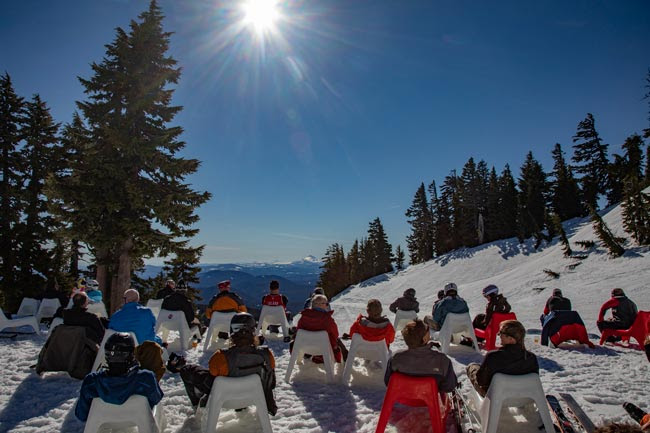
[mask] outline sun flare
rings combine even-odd
[[[253,27],[257,32],[262,33],[273,29],[275,23],[279,17],[279,13],[277,9],[277,0],[247,0],[242,6],[244,14],[244,23]]]

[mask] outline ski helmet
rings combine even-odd
[[[493,284],[491,284],[487,286],[482,290],[483,296],[487,296],[491,294],[493,294],[497,295],[499,292],[499,290],[497,286]]]
[[[123,332],[118,332],[109,337],[104,346],[106,359],[109,366],[112,364],[124,364],[129,366],[135,363],[135,357],[134,353],[135,349],[135,343],[131,334]]]
[[[99,284],[97,280],[89,280],[87,283],[87,288],[91,290],[98,290],[99,288]]]
[[[444,293],[445,295],[452,291],[455,292],[457,292],[457,285],[453,282],[449,282],[451,283],[447,283],[444,288]]]
[[[255,333],[256,323],[254,318],[251,314],[247,313],[238,313],[231,319],[230,326],[230,334],[231,336],[243,329],[249,330],[251,333]]]

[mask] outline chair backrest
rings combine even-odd
[[[44,298],[41,302],[37,313],[37,317],[40,321],[40,319],[53,317],[56,312],[61,306],[60,301],[55,298],[50,299]]]
[[[342,375],[342,381],[345,385],[350,377],[354,363],[355,358],[357,357],[369,360],[378,361],[382,361],[382,367],[384,374],[389,358],[390,360],[390,352],[386,345],[385,340],[373,341],[367,341],[359,333],[355,333],[352,337],[352,339],[348,355]],[[382,380],[384,375],[382,373]]]
[[[105,402],[99,398],[93,398],[88,418],[85,426],[84,433],[95,433],[101,430],[102,426],[116,429],[137,426],[139,433],[156,433],[160,431],[153,412],[149,405],[147,398],[141,395],[132,395],[121,405],[117,405]],[[156,407],[156,411],[163,408]]]
[[[441,351],[444,353],[448,353],[452,336],[459,334],[469,337],[474,343],[474,347],[478,350],[478,346],[477,341],[469,312],[464,313],[448,313],[443,324],[438,336],[441,343]]]
[[[35,316],[38,311],[40,303],[37,299],[29,298],[23,298],[20,305],[19,309],[16,315],[19,316]]]
[[[441,401],[436,380],[432,377],[421,377],[411,376],[396,372],[392,372],[379,417],[376,433],[384,432],[394,404],[398,403],[414,407],[428,407],[432,428],[434,433],[444,433],[444,422],[441,407]]]
[[[207,405],[208,413],[204,432],[209,433],[216,433],[217,422],[222,408],[231,409],[238,409],[253,405],[257,408],[257,415],[260,421],[263,433],[272,433],[272,428],[269,416],[263,388],[260,377],[256,374],[240,377],[228,377],[220,376],[215,378],[209,397]]]
[[[161,309],[163,299],[149,299],[147,302],[146,307],[151,309],[156,319]]]
[[[0,323],[4,322],[8,322],[9,320],[4,313],[0,307]]]
[[[395,331],[399,331],[409,322],[417,319],[417,313],[413,310],[400,310],[398,309],[395,314],[394,327]]]
[[[261,310],[260,314],[259,323],[265,321],[270,324],[277,325],[281,324],[286,323],[286,316],[285,309],[281,306],[274,306],[264,305]]]
[[[97,302],[95,303],[89,303],[87,309],[88,312],[98,315],[100,317],[108,317],[104,302]]]
[[[329,338],[327,331],[308,331],[303,329],[297,331],[293,348],[299,347],[304,353],[308,353],[316,355],[327,353],[328,348],[330,352],[332,351]]]
[[[229,333],[231,319],[237,314],[234,312],[220,312],[216,311],[212,313],[209,326],[206,332],[206,337],[204,343],[204,351],[208,350],[214,340],[218,340],[218,336],[219,332],[224,332]]]
[[[500,325],[503,321],[508,320],[517,320],[515,313],[494,313],[491,318],[490,323],[489,322],[485,331],[485,350],[492,350],[496,348],[496,338],[500,329]]]

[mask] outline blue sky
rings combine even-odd
[[[184,69],[173,103],[185,106],[174,122],[185,129],[186,155],[202,160],[200,171],[189,179],[195,188],[212,192],[214,198],[198,210],[201,219],[195,244],[207,244],[202,262],[292,261],[310,254],[321,257],[329,244],[339,242],[348,250],[354,239],[365,235],[369,221],[380,216],[393,246],[404,244],[409,228],[404,215],[420,182],[441,181],[453,167],[460,170],[470,155],[500,169],[508,162],[516,175],[527,151],[532,150],[547,171],[552,168],[550,152],[557,141],[570,156],[571,138],[579,121],[592,111],[599,131],[614,153],[628,135],[648,127],[648,101],[643,99],[650,58],[650,3],[643,1],[557,1],[533,2],[314,0],[293,0],[279,3],[282,18],[263,42],[251,28],[231,32],[241,21],[240,1],[164,0],[159,2],[166,16],[165,30],[172,31],[171,54]],[[76,102],[84,97],[76,76],[90,77],[90,62],[102,60],[105,44],[113,41],[116,26],[126,27],[149,3],[143,0],[69,0],[60,2],[30,0],[3,3],[0,16],[0,70],[9,72],[19,95],[28,97],[38,92],[51,108],[56,121],[69,122]]]

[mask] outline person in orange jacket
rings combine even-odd
[[[209,360],[209,368],[205,369],[201,365],[185,364],[184,358],[175,354],[171,355],[167,364],[168,371],[180,374],[192,405],[195,409],[199,406],[205,406],[213,385],[214,379],[219,376],[240,377],[255,374],[259,375],[263,386],[268,412],[274,416],[278,410],[274,399],[273,390],[276,386],[275,367],[275,360],[271,351],[265,346],[259,346],[259,341],[255,334],[256,323],[253,317],[247,313],[238,313],[232,318],[230,326],[230,335],[231,347],[224,350],[217,350]]]
[[[247,312],[247,309],[241,297],[230,291],[231,285],[229,280],[218,282],[217,287],[219,291],[210,301],[205,313],[207,318],[210,319],[213,312],[217,311],[220,312]]]
[[[351,338],[354,334],[359,333],[364,340],[369,341],[378,341],[385,340],[387,347],[394,341],[395,335],[395,330],[389,319],[385,316],[382,316],[382,306],[380,301],[376,299],[370,299],[367,304],[367,316],[359,315],[356,320],[352,325],[348,334],[344,334],[342,338],[346,339]]]

